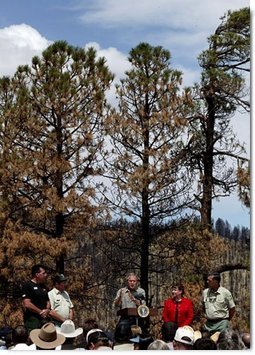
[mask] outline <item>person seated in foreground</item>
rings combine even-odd
[[[208,338],[200,338],[196,340],[193,347],[193,350],[217,350],[217,346],[215,342],[212,339]]]
[[[29,333],[27,328],[23,325],[17,325],[13,330],[12,334],[12,338],[14,346],[9,349],[12,350],[36,350],[36,348],[35,344],[29,345],[30,343]]]
[[[112,345],[110,340],[107,335],[103,330],[97,329],[91,329],[87,334],[86,339],[87,337],[87,342],[86,349],[89,350],[112,350]]]
[[[173,343],[173,346],[174,350],[191,350],[193,349],[194,341],[194,331],[192,327],[188,326],[182,326],[184,327],[179,327],[176,332]]]
[[[65,341],[65,336],[57,333],[56,328],[54,324],[50,322],[48,322],[41,327],[41,329],[33,329],[30,333],[30,337],[32,342],[36,345],[36,349],[39,350],[53,350],[60,345],[62,345]]]
[[[147,349],[148,350],[169,350],[169,348],[168,344],[164,341],[160,339],[157,339],[155,340],[151,343],[149,345]]]

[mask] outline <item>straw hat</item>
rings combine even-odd
[[[199,330],[195,330],[194,333],[194,342],[198,339],[202,338],[202,335],[200,331]]]
[[[58,326],[57,329],[57,333],[60,334],[64,335],[67,338],[73,338],[78,336],[83,333],[83,328],[79,328],[75,329],[75,326],[73,321],[69,319],[67,320],[66,320],[62,323],[60,329]]]
[[[217,331],[215,333],[210,336],[210,339],[214,341],[216,343],[217,343],[220,333],[221,332]]]
[[[46,323],[40,328],[42,329],[35,329],[30,332],[30,337],[33,343],[39,347],[43,349],[52,349],[64,343],[65,341],[65,336],[61,334],[57,334],[55,325],[52,323]]]

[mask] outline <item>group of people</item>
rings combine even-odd
[[[74,316],[74,307],[69,295],[65,289],[65,285],[67,280],[63,274],[58,275],[57,274],[53,280],[53,286],[52,290],[48,291],[45,286],[45,283],[47,276],[46,268],[40,264],[32,266],[31,275],[31,279],[23,285],[22,292],[22,304],[24,311],[24,324],[29,331],[39,328],[43,323],[53,319],[55,324],[59,327],[66,319],[73,320]]]
[[[250,333],[239,334],[231,329],[229,324],[235,313],[235,304],[231,292],[220,285],[221,277],[219,273],[214,272],[209,274],[207,278],[208,287],[202,292],[201,303],[206,320],[201,329],[202,330],[193,330],[192,325],[194,318],[194,309],[193,302],[184,296],[184,287],[182,283],[177,283],[172,286],[172,293],[170,297],[164,301],[162,316],[163,323],[161,330],[161,339],[157,339],[157,344],[149,345],[147,349],[161,347],[175,350],[206,349],[210,350],[221,349],[244,349],[250,347]],[[127,276],[127,286],[118,290],[117,294],[114,301],[114,305],[122,309],[139,307],[145,304],[145,292],[142,288],[138,287],[138,277],[132,273]],[[132,326],[140,322],[141,328],[145,334],[136,340],[144,343],[148,336],[143,328],[144,323],[141,323],[141,319],[123,312],[116,327],[115,334],[116,340],[121,342],[130,339]],[[233,339],[232,343],[229,339]]]
[[[219,273],[209,274],[207,279],[208,287],[203,292],[201,299],[206,321],[200,330],[194,330],[192,326],[194,315],[193,302],[184,296],[184,287],[181,283],[177,283],[172,286],[172,295],[164,301],[162,316],[162,325],[160,339],[154,339],[148,332],[148,317],[145,291],[138,284],[139,279],[135,273],[128,274],[126,280],[126,286],[119,289],[113,303],[119,311],[120,317],[113,334],[104,331],[94,320],[89,322],[81,328],[75,328],[74,319],[74,306],[65,287],[67,279],[61,274],[54,277],[52,290],[48,291],[45,286],[45,282],[47,275],[46,268],[39,264],[32,267],[31,280],[25,283],[22,290],[22,303],[24,311],[24,325],[17,326],[12,333],[12,342],[10,349],[16,350],[53,349],[60,349],[115,350],[175,350],[206,349],[211,350],[228,348],[233,349],[249,348],[250,337],[248,333],[238,334],[229,328],[229,322],[235,314],[235,304],[231,292],[220,285],[221,278]],[[141,309],[146,313],[139,313]],[[231,338],[233,344],[229,345]]]
[[[220,285],[221,278],[219,273],[213,273],[208,275],[207,280],[208,286],[203,292],[201,301],[206,320],[203,330],[213,333],[213,332],[226,330],[229,326],[229,321],[233,318],[235,311],[235,304],[231,292]],[[187,325],[191,325],[193,321],[194,315],[193,302],[184,296],[184,287],[181,283],[173,286],[172,291],[172,297],[165,301],[162,316],[165,323],[170,322],[173,327],[181,327]]]
[[[229,325],[229,321],[233,318],[235,311],[235,304],[231,292],[220,285],[221,278],[219,273],[213,273],[208,275],[207,280],[208,286],[203,292],[201,301],[206,320],[204,326],[204,330],[212,333],[218,331],[222,331],[227,329]],[[194,317],[194,311],[193,302],[184,296],[184,287],[182,283],[177,283],[172,286],[172,293],[171,297],[165,300],[163,310],[162,317],[164,324],[164,328],[174,331],[179,327],[187,326],[192,324]],[[138,277],[132,273],[127,276],[127,286],[118,290],[114,303],[114,304],[122,309],[137,307],[145,302],[145,292],[142,288],[138,287]],[[131,324],[136,322],[135,317],[122,316],[119,322],[120,327],[127,319]]]

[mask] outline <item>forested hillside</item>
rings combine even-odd
[[[123,284],[127,272],[134,271],[139,275],[141,286],[145,289],[147,304],[157,307],[159,314],[153,321],[154,333],[160,323],[160,313],[163,300],[168,296],[172,280],[181,279],[185,284],[187,293],[195,302],[197,326],[201,321],[199,301],[208,271],[217,270],[222,273],[224,285],[232,290],[238,307],[235,324],[248,330],[250,306],[249,298],[250,240],[249,228],[235,226],[232,231],[229,224],[219,219],[214,225],[212,218],[212,201],[238,191],[241,203],[249,209],[250,203],[250,163],[243,146],[236,137],[231,124],[237,111],[249,112],[249,84],[247,80],[250,60],[250,13],[247,7],[224,15],[215,31],[208,39],[208,49],[202,52],[198,59],[201,70],[201,80],[192,87],[182,88],[183,73],[171,66],[171,52],[163,47],[142,43],[131,49],[128,58],[131,67],[115,87],[116,99],[115,106],[106,100],[115,76],[109,69],[105,58],[100,58],[94,48],[77,48],[64,41],[53,42],[40,56],[33,57],[30,65],[20,66],[12,77],[0,77],[0,256],[1,324],[15,325],[22,322],[22,316],[20,292],[22,283],[29,279],[32,265],[42,262],[48,269],[48,286],[52,287],[51,278],[57,273],[64,273],[68,279],[68,289],[76,308],[76,320],[81,326],[86,318],[95,318],[107,328],[112,328],[116,322],[116,311],[112,307],[112,301],[118,288]]]
[[[163,301],[170,295],[172,282],[178,280],[184,282],[186,295],[193,300],[196,312],[194,326],[198,328],[203,320],[203,315],[200,309],[200,299],[202,291],[205,286],[203,270],[214,270],[222,268],[222,285],[228,288],[233,294],[237,307],[235,316],[232,322],[233,326],[243,330],[248,330],[250,322],[250,257],[249,230],[245,229],[245,239],[234,240],[234,238],[228,238],[215,235],[217,249],[220,245],[221,250],[205,261],[206,256],[200,253],[201,244],[194,245],[197,241],[193,240],[192,252],[185,256],[184,260],[182,253],[173,255],[170,249],[164,250],[156,244],[151,257],[151,264],[149,276],[149,304],[158,309],[158,316],[151,318],[152,331],[156,333],[160,330]],[[113,300],[119,287],[125,284],[125,276],[130,271],[139,271],[139,253],[135,249],[129,235],[122,236],[118,233],[109,240],[103,237],[105,231],[94,230],[93,237],[89,236],[83,238],[76,256],[75,261],[71,260],[67,261],[68,289],[76,308],[76,322],[81,325],[86,319],[94,318],[106,328],[113,329],[118,318],[113,305]],[[21,295],[21,283],[15,282],[15,277],[5,286],[1,285],[1,306],[3,310],[1,317],[1,325],[7,324],[11,326],[22,322]],[[89,260],[86,270],[90,272],[90,276],[82,285],[81,282],[84,276],[84,270],[81,275],[76,272],[79,268],[81,258]],[[237,227],[232,228],[227,223],[231,237]],[[116,225],[111,225],[111,233],[117,229]],[[130,224],[126,228],[130,231],[135,227]],[[48,286],[51,287],[50,276]],[[21,268],[26,270],[26,264]],[[81,285],[79,291],[76,285]],[[121,238],[123,246],[119,243]],[[207,262],[207,267],[202,263]],[[109,234],[109,226],[107,228]]]

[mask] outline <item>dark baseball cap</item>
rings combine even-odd
[[[54,283],[58,282],[57,283],[63,282],[68,280],[67,279],[63,274],[58,274],[60,275],[56,275],[54,278]]]

